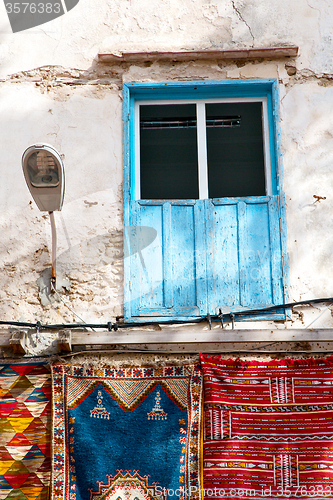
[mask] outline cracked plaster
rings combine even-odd
[[[332,6],[326,0],[296,1],[292,4],[284,0],[269,2],[231,1],[215,2],[186,0],[181,4],[169,0],[159,9],[139,1],[123,2],[110,0],[105,2],[96,16],[91,5],[81,3],[67,15],[46,25],[15,36],[3,29],[0,53],[0,88],[1,136],[4,144],[12,144],[15,137],[15,148],[3,147],[1,166],[5,180],[0,186],[0,259],[2,263],[0,309],[2,319],[57,323],[78,321],[72,310],[89,322],[112,320],[122,313],[123,291],[122,162],[122,138],[121,95],[122,81],[166,81],[239,78],[275,78],[279,80],[281,103],[281,126],[291,279],[290,292],[293,300],[332,295],[333,269],[331,263],[333,244],[330,202],[333,196],[331,184],[333,157],[333,75],[331,61],[332,54],[330,34],[333,18]],[[42,307],[38,297],[37,279],[50,264],[50,228],[47,215],[41,214],[32,202],[21,172],[20,159],[24,148],[38,140],[51,143],[64,157],[66,172],[66,190],[64,208],[56,217],[58,237],[58,264],[60,272],[70,280],[71,286],[62,301]],[[276,61],[212,61],[173,63],[102,65],[93,60],[99,50],[164,50],[274,46],[289,43],[300,45],[299,58]],[[302,327],[317,317],[326,306],[297,308],[288,327]],[[314,326],[332,327],[333,322],[329,308]],[[262,329],[270,325],[277,329],[279,324],[261,323]],[[242,323],[239,328],[251,327],[257,324]],[[313,195],[327,198],[316,202]]]
[[[330,241],[319,236],[326,231],[329,214],[329,194],[326,188],[331,171],[331,159],[326,149],[331,147],[333,133],[330,114],[324,119],[328,110],[327,103],[332,101],[331,81],[325,77],[326,84],[321,86],[322,80],[310,71],[289,76],[286,70],[286,61],[259,61],[218,63],[207,61],[188,63],[155,63],[151,65],[122,65],[110,68],[99,66],[96,71],[45,67],[9,76],[0,86],[7,97],[2,103],[2,116],[9,116],[1,134],[9,140],[15,132],[21,144],[17,152],[5,150],[4,161],[13,167],[7,175],[7,183],[2,186],[1,206],[2,241],[0,252],[5,263],[0,308],[3,318],[33,321],[37,318],[45,322],[77,321],[68,306],[87,321],[113,320],[122,313],[123,291],[123,249],[121,194],[122,165],[121,148],[121,81],[158,81],[199,78],[203,73],[209,79],[240,78],[276,78],[280,80],[282,132],[284,153],[285,185],[291,270],[291,294],[294,300],[330,295],[331,274],[329,261]],[[46,141],[51,142],[64,156],[66,172],[66,193],[63,211],[56,215],[58,235],[58,264],[60,272],[70,280],[71,289],[63,295],[63,302],[44,307],[40,305],[36,280],[50,264],[50,230],[48,216],[40,214],[31,200],[20,173],[20,153],[36,137],[43,137],[42,130],[47,130]],[[304,325],[316,316],[318,309],[305,308],[303,317],[293,316],[293,326]],[[14,116],[25,111],[26,123],[18,127]],[[329,309],[321,320],[321,324],[328,326],[332,321]],[[18,194],[15,204],[8,195],[13,185]],[[311,234],[316,234],[316,247],[310,248],[308,242]],[[314,194],[328,197],[326,202],[315,203]],[[30,116],[26,102],[32,103],[38,111]],[[322,162],[320,177],[312,166]],[[17,246],[16,241],[23,236],[25,247]],[[322,265],[326,271],[319,281],[312,278],[321,274]],[[6,105],[15,99],[16,104],[10,108]],[[295,214],[301,214],[301,222]]]
[[[293,44],[301,46],[301,52],[298,61],[299,69],[308,68],[316,72],[330,72],[332,52],[331,46],[332,20],[332,4],[327,0],[295,0],[291,2],[287,0],[258,0],[254,2],[247,0],[226,0],[220,1],[194,0],[185,0],[180,3],[176,0],[166,0],[156,5],[150,2],[135,0],[128,1],[114,0],[104,0],[96,13],[94,5],[82,1],[67,14],[38,27],[13,35],[10,30],[8,19],[4,16],[0,22],[1,43],[0,50],[0,77],[46,65],[85,69],[89,67],[99,51],[172,50],[185,50],[245,47],[256,46],[260,47]]]

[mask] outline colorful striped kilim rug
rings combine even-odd
[[[333,360],[283,360],[264,363],[255,361],[245,362],[223,359],[219,356],[201,355],[204,378],[204,484],[205,498],[212,500],[224,498],[286,499],[333,498]]]
[[[46,366],[39,364],[13,364],[9,365],[0,365],[0,500],[48,500],[51,467],[50,462],[50,443],[51,409],[50,397],[51,389],[51,375],[49,370]]]
[[[173,496],[180,500],[201,498],[201,484],[199,470],[200,452],[202,380],[199,365],[167,366],[156,368],[149,367],[85,369],[81,366],[71,366],[57,363],[52,369],[53,383],[53,455],[52,500],[150,500],[154,499],[165,500]]]

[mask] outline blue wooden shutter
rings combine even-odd
[[[131,316],[140,317],[163,317],[186,318],[206,315],[207,303],[205,215],[204,202],[200,200],[188,200],[177,202],[157,202],[140,200],[131,202],[130,226],[126,229],[127,237],[127,246],[129,250],[130,268],[129,286],[130,290],[130,303],[126,305],[131,312]],[[147,247],[147,228],[154,230],[156,237]]]
[[[210,258],[207,265],[209,312],[216,315],[221,307],[223,312],[234,311],[241,311],[245,309],[276,305],[283,303],[282,265],[278,200],[278,196],[241,199],[235,199],[207,200],[207,218],[208,224],[207,239]]]
[[[125,255],[125,320],[130,321],[189,319],[216,313],[221,308],[225,312],[282,304],[284,300],[283,279],[286,286],[288,268],[284,249],[284,267],[282,271],[281,243],[286,249],[285,232],[285,215],[278,196],[272,196],[167,202],[139,200],[131,201],[135,196],[134,139],[134,103],[136,99],[182,99],[267,96],[273,193],[278,193],[281,188],[277,174],[281,160],[281,152],[279,148],[278,113],[279,105],[278,86],[275,80],[236,81],[159,83],[124,84],[123,116],[124,122],[124,191]],[[253,318],[260,319],[269,317],[264,314]],[[282,319],[283,314],[270,317]],[[282,228],[284,237],[281,242]]]
[[[237,311],[282,303],[283,297],[278,196],[245,199],[191,200],[175,202],[132,201],[130,225],[127,229],[127,243],[130,256],[130,309],[132,318],[190,318],[218,313],[220,307],[224,312]]]

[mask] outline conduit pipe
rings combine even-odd
[[[57,247],[56,228],[54,216],[54,212],[49,212],[51,227],[52,244],[51,271],[51,292],[55,292],[56,290],[56,253]]]

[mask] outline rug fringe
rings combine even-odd
[[[97,355],[87,353],[74,356],[69,357],[71,358],[60,357],[51,364],[58,363],[73,365],[81,365],[85,367],[99,368],[109,367],[118,368],[147,366],[156,368],[168,365],[180,365],[197,363],[199,360],[199,355],[160,355],[145,353],[136,354],[122,353],[115,353],[111,354],[105,353]]]
[[[264,367],[264,366],[275,367],[310,367],[333,366],[333,355],[325,358],[317,358],[297,359],[287,358],[278,360],[274,359],[269,361],[249,360],[241,360],[240,358],[232,359],[230,358],[226,359],[219,355],[212,355],[200,353],[200,360],[201,362],[217,364],[226,366],[230,366],[234,365],[236,369],[237,368],[253,368],[257,366]]]

